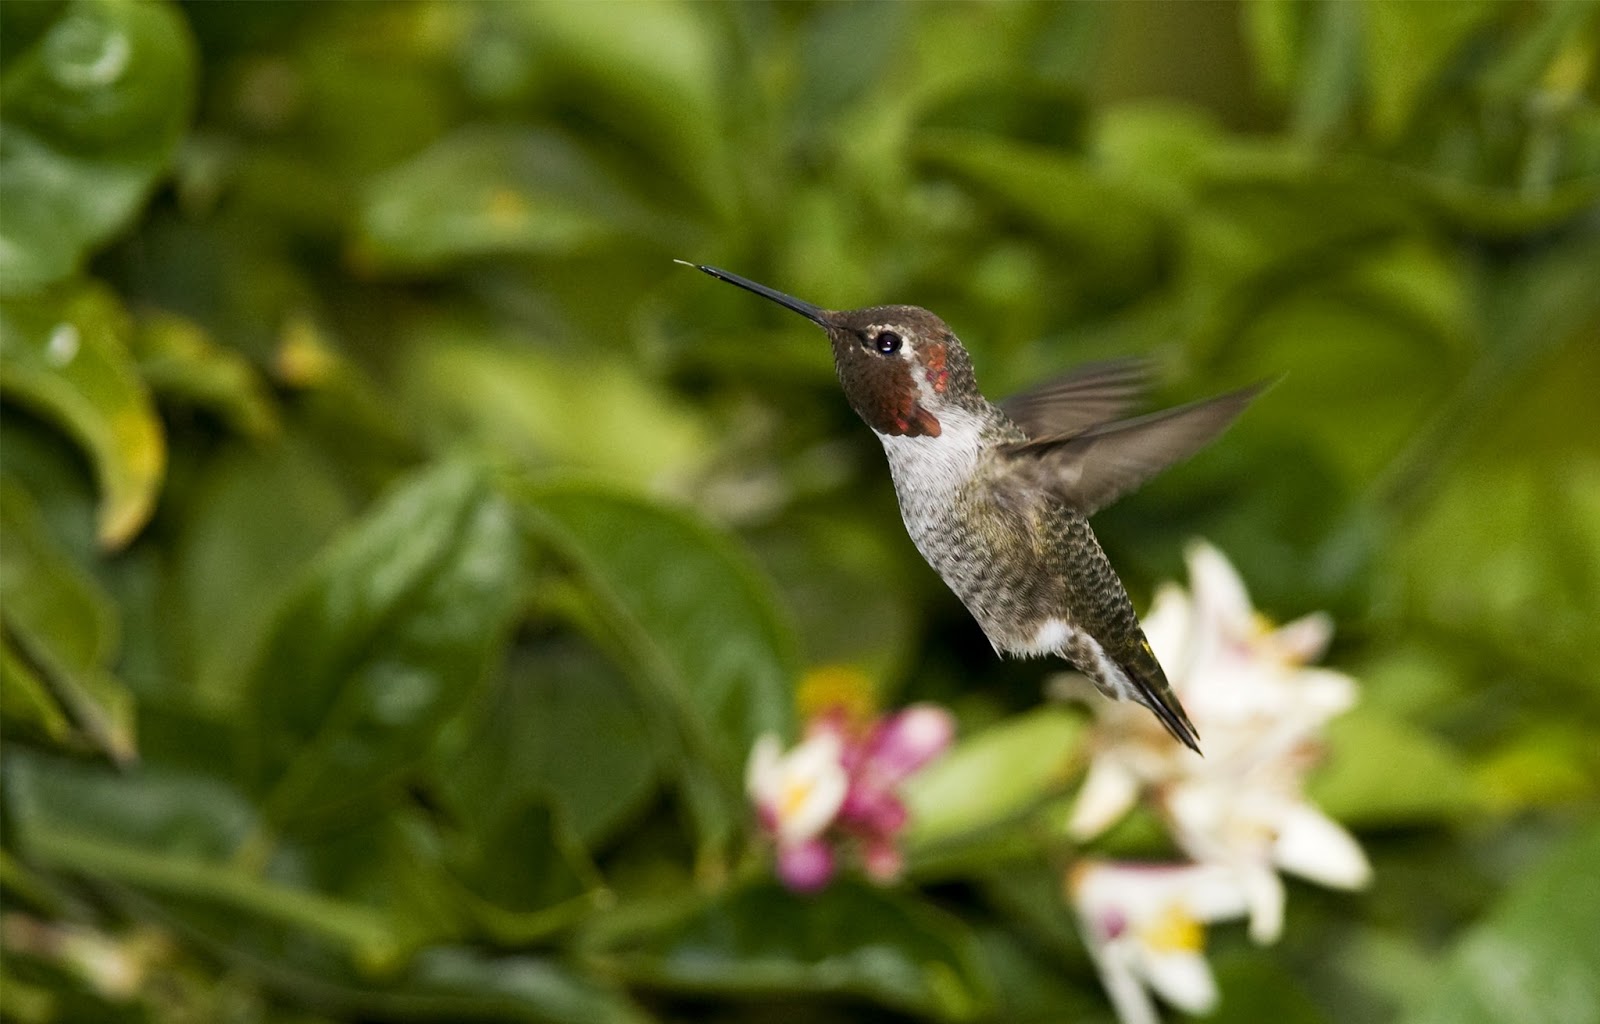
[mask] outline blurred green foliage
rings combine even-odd
[[[823,340],[806,324],[671,264],[670,256],[715,262],[834,308],[903,300],[934,308],[961,333],[993,398],[1087,358],[1141,352],[1161,366],[1164,400],[1285,374],[1221,444],[1096,520],[1140,603],[1194,535],[1218,542],[1275,614],[1330,608],[1341,622],[1334,663],[1364,680],[1364,705],[1338,728],[1317,796],[1369,845],[1378,880],[1363,898],[1296,893],[1283,944],[1261,951],[1226,929],[1216,952],[1226,1020],[1593,1022],[1600,697],[1600,404],[1600,120],[1595,3],[1404,2],[1082,5],[538,3],[232,4],[22,0],[0,6],[0,455],[5,975],[0,1015],[22,1021],[1103,1019],[1109,1015],[1060,897],[1062,801],[1082,771],[1081,729],[1071,712],[1039,708],[1041,667],[1003,664],[905,540],[877,447],[837,393]],[[880,891],[849,880],[808,901],[764,881],[740,778],[754,736],[794,728],[793,692],[805,669],[842,664],[859,669],[881,702],[940,699],[958,710],[967,739],[912,795],[911,884]],[[1158,840],[1134,820],[1111,843],[1136,855]]]

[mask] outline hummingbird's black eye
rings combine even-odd
[[[874,336],[873,345],[882,354],[892,354],[900,350],[902,343],[902,339],[897,333],[890,331],[883,331]]]

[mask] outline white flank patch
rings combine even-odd
[[[1059,653],[1076,631],[1062,619],[1050,618],[1041,624],[1028,646],[1021,652],[1030,656],[1040,656]]]
[[[1111,659],[1104,652],[1100,644],[1093,637],[1073,629],[1057,619],[1050,619],[1041,627],[1035,639],[1036,644],[1046,640],[1047,630],[1053,635],[1052,627],[1060,627],[1062,644],[1074,633],[1086,641],[1094,660],[1094,667],[1097,680],[1110,687],[1109,695],[1121,700],[1137,700],[1137,689],[1126,673]],[[1030,653],[1052,653],[1045,649]]]

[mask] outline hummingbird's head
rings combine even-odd
[[[979,396],[968,354],[949,327],[937,315],[919,307],[899,305],[870,307],[851,311],[829,311],[715,267],[684,263],[717,278],[742,287],[802,315],[825,329],[831,341],[837,373],[848,401],[864,422],[882,435],[938,437],[942,431],[941,417],[951,408],[968,404]]]

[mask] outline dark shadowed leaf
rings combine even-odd
[[[189,33],[175,8],[164,3],[119,3],[112,0],[77,0],[60,8],[55,21],[23,52],[8,62],[0,79],[0,102],[7,118],[0,158],[0,290],[8,294],[34,289],[67,276],[79,268],[87,251],[106,241],[134,215],[172,156],[188,118],[193,96],[195,58]]]
[[[339,944],[370,963],[394,959],[396,938],[388,920],[374,911],[266,880],[227,858],[257,824],[256,812],[238,792],[215,778],[145,769],[124,775],[72,762],[12,751],[6,758],[6,793],[21,852],[40,865],[129,886],[200,909],[206,914],[303,930]]]
[[[634,934],[609,945],[607,954],[625,976],[644,985],[707,993],[850,995],[868,998],[899,1010],[960,1021],[980,1015],[991,999],[991,986],[974,937],[962,923],[902,892],[881,889],[847,879],[814,896],[795,896],[774,883],[763,882],[738,888],[658,930]]]
[[[539,63],[583,97],[586,106],[613,134],[644,153],[653,178],[677,182],[702,209],[726,213],[732,206],[729,160],[739,158],[727,142],[721,73],[729,56],[723,52],[722,35],[716,31],[716,6],[671,1],[663,4],[532,4],[517,9],[529,28]]]
[[[416,958],[405,984],[391,1001],[397,1010],[413,1009],[406,1017],[421,1013],[437,1019],[515,1021],[533,1024],[646,1024],[650,1019],[616,988],[603,981],[581,976],[559,962],[527,956],[494,957],[468,948],[442,947],[424,951]],[[375,1000],[380,1007],[390,1003],[390,999],[381,995]]]
[[[474,832],[491,830],[532,799],[554,800],[570,828],[586,843],[596,847],[610,839],[655,791],[658,773],[649,725],[620,670],[578,643],[553,642],[519,646],[497,678],[492,692],[469,708],[461,728],[451,730],[441,739],[433,773],[452,814]]]
[[[102,546],[118,548],[130,541],[153,512],[165,466],[165,439],[147,388],[138,375],[129,351],[130,323],[121,303],[110,290],[90,281],[58,286],[36,296],[4,299],[0,309],[0,393],[49,417],[87,452],[95,468],[102,495],[97,529]]]
[[[268,793],[268,816],[278,820],[359,800],[376,784],[419,757],[447,716],[470,697],[494,659],[518,595],[520,556],[510,508],[476,469],[463,464],[446,464],[405,480],[359,523],[324,552],[282,607],[248,677],[259,726],[260,775]]]
[[[599,902],[601,880],[578,839],[557,808],[536,800],[524,800],[509,813],[500,816],[493,827],[477,833],[458,833],[447,857],[453,874],[465,890],[471,915],[481,928],[497,940],[508,945],[525,945],[584,918]]]
[[[653,724],[679,759],[678,769],[704,845],[720,846],[746,816],[741,785],[745,760],[756,738],[765,732],[792,735],[793,640],[775,608],[770,588],[744,552],[697,520],[636,498],[577,484],[550,484],[527,488],[522,495],[530,530],[576,571],[579,585],[591,593],[605,632],[641,685],[650,706],[646,713],[666,716]]]

